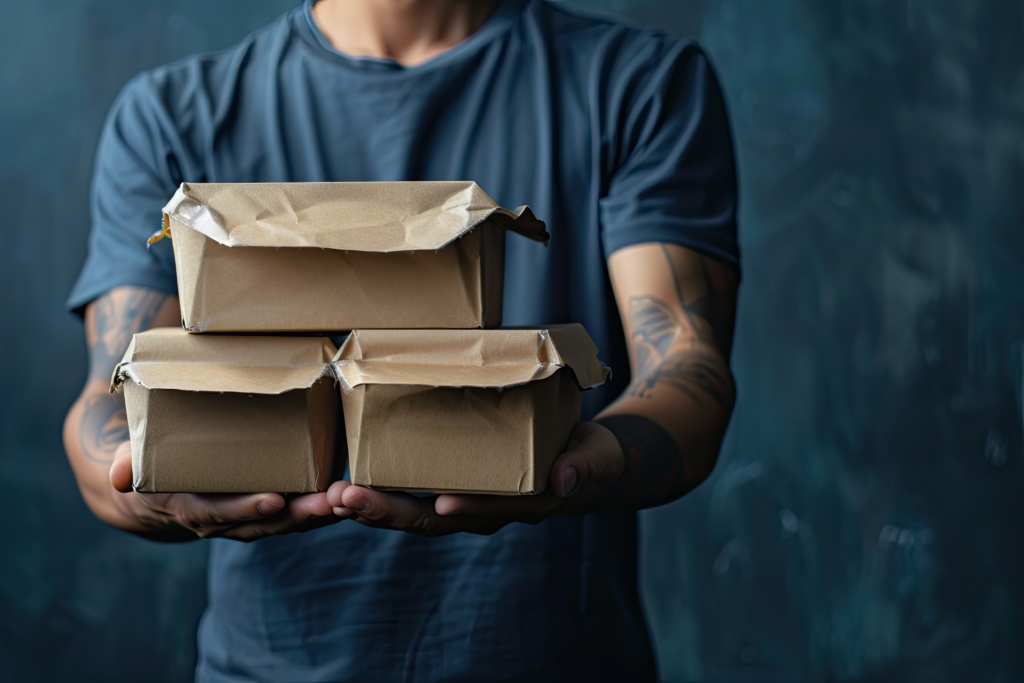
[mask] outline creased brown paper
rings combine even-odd
[[[134,488],[146,492],[244,493],[257,492],[308,492],[325,490],[330,482],[339,412],[338,393],[328,363],[336,350],[328,339],[313,337],[244,337],[188,335],[183,329],[160,328],[135,335],[112,379],[111,391],[124,390],[132,449]]]
[[[500,207],[473,182],[183,184],[164,210],[164,230],[153,238],[172,235],[184,328],[194,332],[286,332],[389,328],[477,328],[500,326],[503,290],[505,233],[509,231],[546,244],[550,236],[526,206],[512,211]]]
[[[598,360],[596,347],[580,324],[535,329],[459,330],[360,330],[352,333],[331,363],[340,381],[348,442],[351,482],[375,488],[441,492],[465,492],[510,495],[534,494],[544,490],[552,463],[565,447],[580,414],[581,390],[602,384],[610,372]]]

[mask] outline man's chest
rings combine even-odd
[[[452,84],[451,79],[422,88],[345,88],[340,85],[299,90],[284,88],[272,102],[241,104],[238,115],[226,121],[211,144],[214,150],[205,173],[212,182],[371,181],[468,179],[476,181],[495,201],[513,206],[528,204],[550,215],[561,208],[561,197],[596,198],[598,175],[593,172],[592,136],[585,117],[566,117],[564,103],[555,101],[543,87],[525,88],[517,79],[505,79],[504,85],[489,84],[469,75],[463,84]]]

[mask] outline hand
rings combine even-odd
[[[491,534],[512,522],[537,523],[550,516],[558,514],[582,514],[600,508],[623,470],[624,456],[616,437],[606,428],[594,422],[581,422],[575,428],[566,451],[553,463],[547,490],[535,496],[503,496],[460,494],[444,494],[434,498],[418,498],[406,493],[381,491],[353,485],[346,481],[334,482],[327,492],[327,500],[340,518],[350,518],[366,526],[402,530],[425,536],[437,536],[460,532]]]
[[[120,501],[143,530],[143,535],[166,540],[190,540],[196,538],[222,537],[245,541],[249,541],[268,536],[308,530],[337,522],[348,515],[333,512],[324,492],[298,496],[286,501],[282,495],[275,493],[228,495],[173,493],[132,493],[132,468],[130,442],[124,442],[118,447],[110,472],[110,481],[115,489],[125,494]]]

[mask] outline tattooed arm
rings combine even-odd
[[[704,480],[712,470],[734,404],[735,390],[728,362],[732,339],[737,285],[735,272],[720,262],[673,244],[642,244],[616,251],[609,260],[609,270],[626,333],[630,353],[632,380],[623,395],[599,415],[596,421],[614,432],[625,455],[624,474],[606,500],[608,505],[637,508],[657,505],[676,499]]]
[[[177,298],[141,287],[118,287],[100,297],[86,308],[85,322],[90,365],[85,387],[65,419],[64,441],[67,454],[86,503],[98,517],[112,526],[156,540],[179,541],[215,535],[249,540],[263,536],[307,529],[337,520],[331,513],[324,493],[297,497],[287,502],[277,493],[236,496],[206,496],[187,494],[141,494],[131,491],[132,476],[130,443],[123,394],[110,394],[108,389],[114,368],[123,356],[134,334],[152,327],[180,325],[180,316]]]
[[[121,287],[108,292],[87,306],[85,314],[86,339],[89,353],[89,369],[85,386],[79,398],[70,410],[64,425],[65,448],[84,498],[95,514],[108,523],[118,525],[125,511],[119,509],[108,475],[117,448],[129,438],[123,394],[111,395],[108,390],[112,373],[130,343],[133,334],[153,326],[178,324],[177,299],[153,290],[136,287]]]

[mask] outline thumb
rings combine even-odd
[[[132,489],[133,479],[132,463],[130,442],[126,441],[119,445],[114,454],[114,460],[109,471],[109,478],[113,488],[120,492],[127,492]]]
[[[576,426],[569,442],[569,447],[553,464],[549,480],[550,486],[555,495],[563,498],[571,496],[587,488],[612,482],[620,476],[624,466],[624,458],[622,449],[613,433],[602,425],[592,422],[581,422]]]

